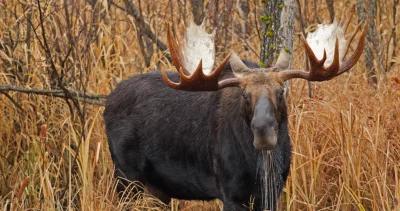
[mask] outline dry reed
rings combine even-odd
[[[297,80],[292,83],[289,95],[290,132],[293,146],[293,156],[289,180],[281,196],[280,209],[285,210],[400,210],[400,67],[395,65],[378,91],[367,84],[364,66],[361,60],[351,72],[331,81],[315,84],[313,98],[307,98],[306,82]],[[8,92],[14,102],[0,92],[0,209],[7,210],[120,210],[128,208],[135,210],[217,210],[222,209],[222,202],[193,202],[173,200],[169,206],[145,194],[133,196],[127,192],[122,198],[116,194],[112,162],[109,153],[102,117],[103,107],[84,105],[84,121],[79,120],[79,114],[62,99]],[[58,69],[61,59],[68,54],[70,36],[78,38],[66,63],[70,65],[65,77],[69,86],[80,90],[84,88],[92,93],[107,94],[114,88],[117,82],[133,75],[147,72],[156,68],[171,68],[172,66],[160,51],[155,51],[148,68],[138,46],[135,22],[123,11],[101,0],[93,9],[87,2],[74,1],[69,5],[71,17],[65,15],[63,1],[41,1],[46,19],[44,26],[48,33],[47,38]],[[36,2],[11,1],[0,1],[0,83],[43,88],[52,87],[44,52],[40,42],[42,30],[39,26],[40,19]],[[141,0],[141,9],[156,35],[165,41],[165,23],[173,21],[181,31],[183,27],[182,14],[189,13],[189,5],[179,8],[174,0],[172,8],[180,12],[172,12],[167,0],[163,0],[156,4]],[[256,55],[245,50],[245,46],[233,30],[229,46],[218,54],[219,58],[232,48],[248,59],[257,60]],[[246,42],[253,49],[259,50],[259,41],[253,27]],[[296,39],[294,67],[302,67],[302,50]],[[382,15],[380,32],[385,33],[390,28],[389,15]],[[250,25],[254,26],[256,1],[251,1]],[[341,14],[350,1],[338,1],[336,14]],[[87,33],[94,28],[93,38],[88,41],[78,33]],[[329,17],[325,5],[320,5],[321,17]],[[39,36],[29,31],[29,20]],[[232,23],[239,22],[240,18],[235,14]],[[380,4],[391,6],[389,1]],[[83,74],[88,80],[81,80]],[[355,21],[350,27],[356,27]],[[123,2],[115,1],[120,6]]]

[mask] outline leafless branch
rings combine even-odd
[[[187,26],[187,22],[186,17],[188,16],[187,13],[187,0],[177,0],[178,7],[177,5],[177,7],[179,11],[179,20],[182,20],[185,26]],[[219,0],[215,1],[215,2],[219,2],[217,1]]]
[[[249,20],[248,19],[249,13],[250,11],[249,4],[248,0],[238,0],[236,4],[236,8],[239,14],[240,20],[240,28],[241,26],[240,36],[246,39],[248,31]]]
[[[346,33],[351,22],[353,15],[354,17],[355,9],[355,5],[353,5],[350,10],[349,12],[350,14],[348,17],[348,19],[344,26],[345,26],[344,31],[344,33]],[[347,12],[346,14],[348,14]]]
[[[297,4],[299,17],[298,18],[300,23],[301,33],[303,34],[299,36],[303,36],[304,38],[307,36],[306,29],[305,31],[306,26],[305,19],[302,12],[302,8],[301,5],[300,0],[296,0]],[[312,96],[312,83],[309,81],[307,81],[308,93],[309,98],[313,97]],[[310,69],[308,60],[306,55],[304,53],[304,62],[306,70],[308,70]]]
[[[350,48],[350,44],[351,44],[356,35],[359,31],[361,28],[362,23],[359,23],[351,36],[348,42],[347,43],[346,50],[345,48],[345,53],[343,58],[345,58]]]
[[[64,92],[64,94],[68,97],[64,98],[70,109],[71,114],[73,115],[73,110],[69,100],[71,100],[73,105],[77,109],[78,113],[79,116],[82,122],[84,121],[84,112],[81,107],[77,99],[73,97],[73,96],[69,91],[64,85],[63,79],[64,75],[60,75],[57,70],[56,66],[54,62],[52,52],[47,40],[46,29],[44,25],[45,21],[44,18],[44,14],[39,0],[37,0],[37,4],[39,13],[39,22],[41,30],[42,42],[42,47],[45,52],[46,56],[46,60],[50,67],[51,72],[51,76],[55,77],[51,79],[58,81],[57,86],[61,88]]]
[[[9,95],[10,94],[4,91],[0,91],[1,94],[5,95],[16,108],[18,108],[18,110],[23,111],[23,109],[21,105],[17,102],[15,101],[13,97]]]
[[[79,92],[75,90],[68,89],[69,95],[68,95],[63,91],[65,90],[57,89],[47,89],[29,88],[10,85],[0,85],[0,92],[4,93],[11,92],[18,92],[20,93],[31,94],[49,96],[66,99],[68,99],[72,98],[78,101],[80,101],[95,105],[103,106],[105,101],[106,95],[104,95],[85,93]]]
[[[150,66],[151,59],[153,54],[153,47],[151,43],[151,41],[145,34],[142,27],[140,27],[141,23],[139,23],[137,19],[135,19],[136,27],[137,38],[139,46],[140,51],[144,59],[145,66],[148,67]],[[138,11],[141,18],[141,19],[145,20],[144,19],[141,7],[141,2],[140,0],[138,1],[139,5],[139,9]]]
[[[198,25],[202,24],[204,17],[205,13],[204,12],[204,0],[191,0],[192,11],[194,22]]]
[[[115,7],[124,11],[129,15],[132,16],[139,25],[137,26],[141,28],[141,29],[144,34],[156,43],[157,47],[162,51],[167,51],[167,46],[159,39],[157,35],[154,34],[150,26],[146,23],[144,19],[140,14],[139,10],[137,8],[133,3],[131,0],[124,0],[125,6],[125,8],[120,6],[111,0],[111,4],[115,6],[117,6]],[[166,58],[170,59],[169,57]]]
[[[233,7],[233,2],[231,1],[225,1],[224,4],[223,16],[222,20],[223,20],[222,28],[224,36],[223,37],[223,49],[226,49],[231,40],[232,36],[232,35],[233,34],[229,33],[231,24],[232,24],[231,17],[231,15]]]
[[[334,21],[335,17],[334,2],[333,0],[326,0],[326,2],[328,9],[330,17],[330,23],[332,23]]]
[[[397,8],[399,4],[400,1],[398,0],[393,0],[392,11],[392,28],[391,32],[387,46],[386,50],[387,58],[385,66],[386,72],[390,71],[390,70],[394,63],[392,60],[396,55],[397,43],[397,33],[398,25],[396,17],[397,17]]]
[[[254,20],[254,25],[257,33],[258,41],[261,42],[262,40],[261,32],[259,24],[258,17],[259,17],[257,11],[258,5],[257,0],[253,0],[254,6],[256,8],[252,9],[254,10],[254,16],[253,14]]]
[[[315,21],[318,23],[321,23],[321,21],[318,14],[317,4],[317,0],[314,0],[313,3],[313,9]]]
[[[303,36],[306,37],[306,30],[305,32],[306,25],[305,20],[302,13],[301,5],[300,0],[296,0],[297,4],[299,17],[298,17],[300,25],[301,31]]]

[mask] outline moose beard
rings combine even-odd
[[[283,162],[282,156],[279,151],[273,150],[262,150],[259,155],[258,163],[257,167],[258,183],[260,184],[261,202],[262,210],[266,210],[275,211],[277,210],[277,204],[279,197],[281,191],[283,186],[282,170],[281,166]]]

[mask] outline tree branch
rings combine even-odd
[[[121,8],[123,7],[117,5],[117,9],[118,8],[121,9],[134,18],[144,34],[156,43],[157,47],[162,51],[166,51],[167,50],[167,46],[159,39],[157,35],[155,35],[151,29],[152,28],[148,25],[140,14],[139,10],[136,7],[130,0],[126,0],[124,1],[125,5],[125,8]],[[114,2],[110,2],[114,5],[116,5]]]
[[[15,107],[19,109],[17,110],[23,111],[23,110],[22,106],[17,103],[12,97],[13,96],[8,95],[10,94],[4,91],[0,91],[0,93],[7,97],[10,101],[13,105],[14,104]]]
[[[330,19],[330,23],[332,23],[334,21],[335,17],[334,2],[333,0],[326,0],[326,3],[328,8]]]
[[[32,94],[49,96],[61,98],[66,99],[72,99],[84,102],[95,105],[104,106],[105,102],[106,95],[93,94],[78,92],[80,91],[72,90],[68,89],[69,94],[67,95],[64,90],[58,89],[45,89],[29,88],[10,85],[0,85],[0,92],[4,93],[9,92],[18,92],[28,94]]]
[[[204,10],[204,0],[191,0],[192,10],[193,18],[195,23],[198,25],[202,24],[205,15]]]

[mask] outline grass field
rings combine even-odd
[[[364,57],[350,72],[328,82],[313,84],[313,98],[307,97],[307,83],[300,80],[292,81],[288,97],[288,104],[293,153],[290,175],[280,201],[281,210],[400,210],[400,72],[399,63],[395,63],[388,73],[379,74],[380,83],[376,89],[368,84]],[[222,208],[222,202],[192,202],[174,200],[169,206],[146,194],[119,198],[115,191],[115,180],[102,117],[104,107],[90,104],[79,104],[59,98],[12,92],[0,92],[0,210],[121,210],[128,207],[134,210],[218,210]],[[99,1],[93,8],[88,1],[30,1],[2,0],[0,6],[0,83],[33,88],[50,89],[62,81],[67,88],[106,95],[123,79],[159,68],[173,67],[151,41],[138,42],[138,30],[133,19],[117,6],[124,7],[124,2],[115,1],[116,6],[107,1]],[[177,32],[182,31],[191,14],[189,2],[161,0],[157,2],[143,1],[132,1],[138,5],[155,33],[162,41],[166,40],[165,23],[175,22]],[[257,34],[257,12],[261,3],[257,1],[250,1],[248,40],[246,46],[233,29],[241,20],[236,12],[232,12],[232,24],[226,34],[221,33],[218,38],[218,58],[233,49],[244,58],[257,61],[257,54],[260,43]],[[379,1],[377,24],[382,47],[385,48],[391,28],[392,1]],[[293,66],[301,68],[304,63],[303,50],[296,36]],[[341,17],[355,1],[335,1],[337,17]],[[328,18],[328,13],[325,4],[319,4],[320,18]],[[141,51],[153,51],[153,56],[146,62]],[[355,19],[350,26],[352,30],[356,24]]]

